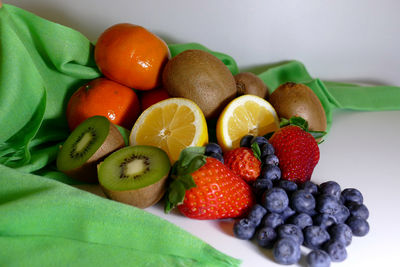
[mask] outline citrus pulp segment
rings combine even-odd
[[[224,151],[230,150],[239,146],[241,138],[246,135],[249,134],[256,136],[261,136],[279,129],[279,118],[274,108],[269,102],[262,98],[257,96],[248,94],[238,97],[233,100],[225,107],[217,121],[217,138],[218,142]]]
[[[151,106],[143,112],[133,126],[130,136],[130,145],[150,145],[158,147],[164,150],[168,155],[172,163],[176,161],[179,157],[180,152],[185,148],[189,146],[202,146],[208,142],[208,134],[206,121],[203,113],[199,107],[191,100],[183,98],[170,98],[159,102]]]

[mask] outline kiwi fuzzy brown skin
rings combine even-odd
[[[326,131],[327,127],[327,121],[324,109],[317,95],[307,86],[303,84],[291,82],[288,82],[281,85],[270,94],[269,101],[276,111],[279,117],[288,119],[294,116],[300,116],[308,122],[309,130],[314,131]]]
[[[102,187],[104,193],[107,197],[116,201],[131,205],[139,208],[144,209],[153,205],[159,202],[164,195],[166,191],[166,186],[168,174],[161,179],[157,182],[153,184],[146,187],[134,190],[122,191],[116,191],[110,190],[104,187]]]
[[[84,163],[79,167],[74,169],[68,170],[63,170],[61,171],[70,177],[83,182],[88,183],[98,183],[97,170],[97,164],[110,154],[115,151],[125,146],[125,142],[123,137],[117,127],[111,123],[110,124],[109,132],[104,142],[92,156]]]
[[[269,91],[267,86],[266,85],[258,76],[253,73],[249,72],[242,72],[240,73],[239,73],[234,76],[236,83],[238,96],[246,94],[252,94],[260,97],[266,99],[268,99],[269,95]]]
[[[166,65],[163,71],[162,77],[163,85],[168,92],[173,97],[183,97],[193,100],[200,108],[207,119],[216,118],[227,104],[237,95],[236,84],[234,77],[225,64],[219,59],[210,53],[205,51],[193,49],[184,51],[171,59]]]

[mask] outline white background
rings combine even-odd
[[[242,70],[285,60],[296,59],[304,63],[312,76],[327,80],[368,83],[400,86],[400,1],[396,0],[351,0],[269,1],[265,0],[255,1],[212,0],[200,1],[175,0],[171,1],[85,0],[3,0],[3,2],[18,6],[50,20],[74,28],[95,42],[100,33],[113,24],[121,22],[129,22],[144,26],[170,43],[198,42],[213,50],[229,54],[234,58]],[[368,112],[335,111],[331,130],[324,143],[320,144],[321,158],[314,172],[313,180],[318,183],[328,180],[336,180],[344,187],[356,187],[362,191],[371,214],[369,221],[372,230],[366,237],[354,238],[348,250],[348,260],[332,266],[399,266],[398,260],[400,233],[398,229],[400,196],[400,176],[399,172],[400,158],[400,111]],[[270,251],[261,250],[253,243],[236,239],[232,235],[232,221],[198,221],[185,218],[177,213],[164,215],[160,204],[147,210],[182,227],[225,253],[243,260],[243,266],[275,266]],[[299,265],[305,267],[304,258]]]

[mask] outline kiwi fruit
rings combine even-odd
[[[101,116],[94,116],[87,119],[76,128],[73,130],[59,150],[56,161],[56,165],[59,171],[63,172],[69,176],[83,182],[92,183],[97,183],[97,164],[112,152],[124,146],[125,146],[125,141],[119,130],[105,117]]]
[[[168,61],[163,71],[162,77],[163,85],[171,97],[181,97],[190,99],[196,103],[204,113],[206,119],[216,118],[222,110],[236,95],[236,83],[232,74],[226,65],[219,59],[211,53],[201,50],[191,49],[180,53]]]
[[[246,94],[250,94],[258,96],[265,99],[268,99],[269,93],[268,88],[264,82],[256,75],[254,73],[248,72],[243,72],[236,74],[234,77],[236,82],[237,92],[238,96]]]
[[[137,145],[135,146],[129,146],[116,151],[109,156],[102,162],[98,165],[98,174],[99,182],[106,196],[113,200],[128,204],[140,208],[146,208],[155,204],[161,199],[165,192],[166,188],[166,183],[171,166],[170,161],[165,151],[155,146],[143,145]]]
[[[294,116],[299,116],[308,121],[309,129],[313,131],[326,131],[327,123],[326,115],[323,107],[319,99],[312,89],[305,85],[300,83],[288,82],[281,85],[270,94],[269,101],[276,111],[279,117],[288,119]]]

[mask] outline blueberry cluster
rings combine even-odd
[[[306,259],[309,267],[324,266],[330,266],[331,262],[343,262],[347,257],[346,247],[350,245],[353,236],[365,236],[369,231],[369,225],[367,221],[369,214],[368,208],[363,204],[363,196],[359,190],[352,188],[341,189],[340,185],[334,181],[328,181],[318,185],[310,181],[300,184],[280,179],[280,172],[276,168],[275,173],[264,171],[252,186],[257,198],[257,203],[252,207],[247,216],[236,221],[233,228],[234,235],[238,238],[247,240],[255,239],[259,246],[273,250],[273,255],[276,262],[284,265],[297,263],[301,256],[301,244],[310,249]],[[262,153],[263,169],[278,167],[278,158],[271,162],[265,160],[273,154],[273,147],[268,149],[271,153],[267,153],[267,143],[261,138],[257,138],[263,142],[260,146]],[[241,143],[246,146],[256,138],[244,137]],[[245,138],[249,138],[246,142]]]

